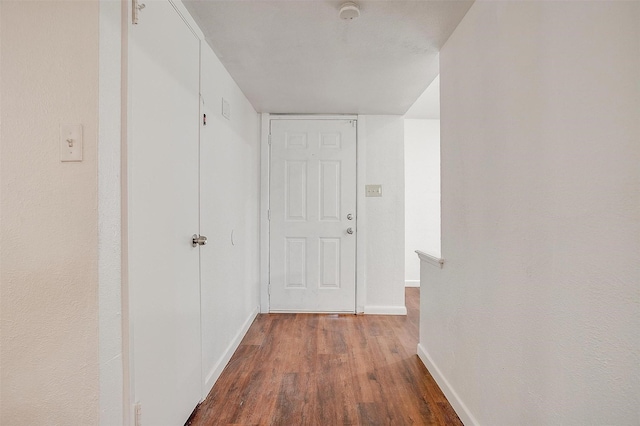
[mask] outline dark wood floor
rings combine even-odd
[[[259,315],[209,395],[196,412],[191,421],[191,425],[374,425],[458,425],[462,424],[432,377],[415,354],[418,340],[419,310],[419,288],[408,288],[406,294],[408,316],[284,314]]]

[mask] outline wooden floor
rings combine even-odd
[[[189,424],[194,425],[363,425],[458,425],[462,424],[433,379],[415,354],[418,340],[419,308],[419,288],[407,288],[407,316],[285,314],[267,314],[258,316],[207,398],[195,413]]]

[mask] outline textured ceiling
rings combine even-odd
[[[204,33],[208,42],[257,111],[275,113],[325,113],[404,114],[438,74],[438,52],[470,7],[473,1],[360,1],[361,17],[351,22],[338,18],[341,1],[309,0],[290,1],[230,0],[185,0],[185,4]]]

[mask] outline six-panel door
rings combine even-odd
[[[355,312],[356,196],[356,124],[354,120],[295,119],[271,120],[270,233],[270,312]]]

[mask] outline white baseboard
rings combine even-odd
[[[405,287],[420,287],[420,280],[405,280]]]
[[[479,424],[439,369],[435,364],[432,359],[422,345],[418,343],[417,350],[417,354],[438,385],[462,422],[466,426],[479,426]]]
[[[202,399],[204,400],[210,392],[219,377],[244,337],[249,329],[253,321],[259,313],[259,307],[257,307],[249,316],[230,344],[229,345],[221,358],[212,369],[206,377],[204,390],[205,392]]]
[[[407,315],[407,310],[405,306],[364,306],[364,314],[377,315]]]

